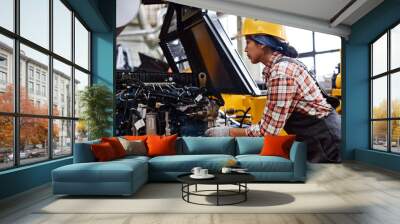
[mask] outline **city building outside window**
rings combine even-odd
[[[41,76],[42,78],[42,82],[46,82],[46,74],[44,73],[43,72]]]
[[[29,66],[28,75],[29,73],[29,79],[33,80],[34,78],[34,70],[32,66]]]
[[[7,84],[7,76],[6,72],[5,72],[1,70],[0,71],[0,84],[4,86]]]
[[[40,84],[36,84],[36,95],[40,96],[39,95],[41,94],[40,89]]]
[[[36,69],[36,74],[35,72],[36,75],[35,76],[37,81],[40,81],[40,70]]]
[[[34,94],[34,83],[31,81],[29,81],[28,84],[28,90],[29,94]]]
[[[2,54],[0,54],[0,92],[1,90],[3,91],[5,90],[7,82],[7,56]]]
[[[46,86],[43,86],[42,84],[42,96],[44,96],[45,98],[46,94]]]

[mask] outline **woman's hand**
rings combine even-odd
[[[233,128],[225,126],[221,126],[223,127],[215,127],[207,129],[205,133],[207,135],[205,136],[215,137],[230,136],[234,137],[241,136],[247,136],[246,132],[244,128]]]
[[[205,131],[205,134],[210,137],[215,137],[230,136],[230,129],[232,128],[225,126],[221,126],[223,127],[214,127],[210,128]]]

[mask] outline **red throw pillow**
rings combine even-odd
[[[107,161],[112,160],[117,158],[117,157],[113,148],[111,144],[107,142],[103,142],[103,143],[96,144],[92,144],[91,147],[91,149],[97,161]]]
[[[146,141],[148,149],[148,156],[155,157],[153,156],[170,155],[175,155],[176,153],[176,144],[177,134],[169,136],[164,136],[150,135],[148,136]]]
[[[296,136],[295,135],[279,136],[271,135],[267,135],[265,136],[264,137],[264,144],[262,149],[260,153],[260,155],[265,156],[278,156],[283,157],[289,159],[290,157],[290,149],[294,141]]]
[[[133,141],[140,140],[145,142],[147,138],[147,136],[145,135],[141,136],[123,136],[126,140]]]
[[[114,150],[117,157],[118,158],[125,157],[126,155],[126,151],[123,147],[121,143],[119,141],[117,137],[103,137],[101,140],[101,142],[106,142],[110,143],[110,144]]]

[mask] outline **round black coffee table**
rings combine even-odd
[[[177,180],[181,182],[183,187],[181,188],[182,194],[182,199],[187,202],[190,203],[202,205],[217,205],[217,206],[238,204],[247,200],[247,193],[249,190],[246,184],[255,180],[255,178],[253,175],[246,173],[231,173],[225,174],[219,173],[213,174],[215,177],[211,179],[194,179],[190,177],[191,173],[188,174],[183,174],[178,176]],[[190,196],[216,197],[216,204],[207,204],[197,203],[190,200]],[[232,196],[241,196],[240,200],[229,203],[220,203],[221,197],[229,197]],[[198,190],[196,185],[216,185],[216,190]],[[220,185],[234,185],[238,186],[238,190],[228,190],[220,189]],[[192,185],[196,186],[194,191],[190,191],[190,186],[194,186]],[[215,194],[206,194],[204,193],[215,192]]]

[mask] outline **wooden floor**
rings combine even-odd
[[[35,209],[53,200],[49,184],[0,202],[0,223],[25,223],[29,224],[72,223],[81,223],[127,224],[131,223],[146,224],[187,224],[217,224],[222,223],[235,224],[244,223],[242,224],[265,223],[271,224],[280,223],[302,223],[306,224],[321,223],[359,223],[400,224],[400,174],[391,172],[357,163],[348,163],[341,164],[309,164],[308,183],[317,183],[350,203],[353,201],[362,202],[367,205],[363,208],[361,213],[353,214],[150,214],[34,214]]]

